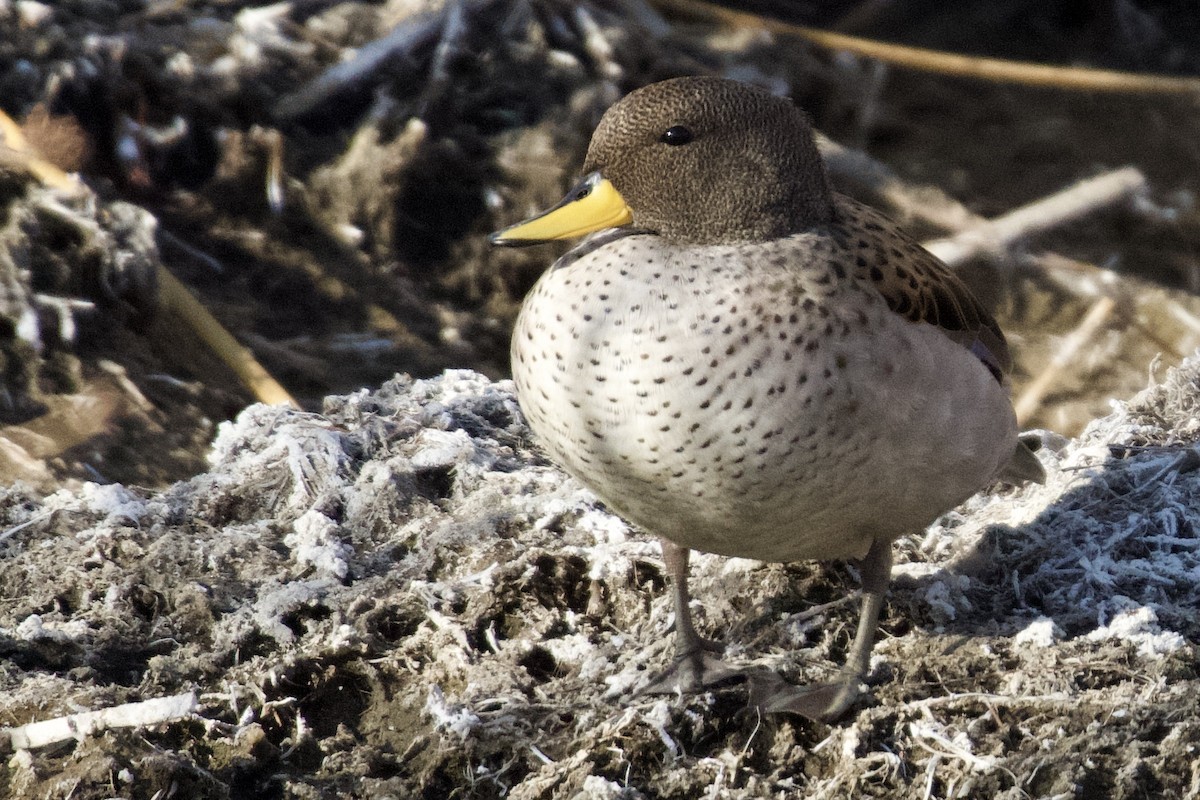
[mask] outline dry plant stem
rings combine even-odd
[[[1108,295],[1118,301],[1118,305],[1131,303],[1129,295],[1137,295],[1137,287],[1126,287],[1117,273],[1091,263],[1068,258],[1055,253],[1024,254],[1020,258],[1021,265],[1049,279],[1058,287],[1076,296],[1093,300]],[[1126,318],[1127,324],[1137,330],[1160,349],[1178,360],[1183,359],[1191,349],[1186,340],[1172,341],[1166,339],[1136,313],[1136,308],[1130,308]],[[1165,296],[1154,300],[1156,307],[1166,312],[1195,334],[1200,336],[1200,320],[1177,301]]]
[[[194,691],[183,694],[114,706],[96,711],[83,712],[9,728],[0,728],[0,738],[7,739],[13,750],[33,749],[74,739],[81,739],[93,733],[112,728],[129,727],[145,727],[185,718],[196,712],[198,700]]]
[[[392,28],[388,34],[361,47],[350,60],[336,64],[294,92],[283,97],[276,104],[273,111],[276,120],[285,121],[303,116],[339,96],[373,80],[378,70],[392,60],[408,56],[435,39],[445,30],[446,7],[435,12],[416,16]]]
[[[97,366],[104,372],[111,376],[125,395],[144,413],[151,413],[155,407],[128,376],[127,372],[123,366],[113,361],[106,359],[97,360]]]
[[[282,213],[286,201],[285,190],[284,149],[284,138],[278,130],[254,126],[250,134],[267,150],[267,166],[265,180],[265,188],[269,206],[274,214]]]
[[[1036,254],[1022,254],[1017,261],[1019,265],[1048,278],[1058,287],[1076,296],[1093,299],[1112,294],[1119,288],[1120,279],[1117,273],[1100,267],[1094,264],[1063,256],[1052,252]]]
[[[1075,358],[1084,345],[1092,339],[1105,325],[1116,307],[1116,302],[1113,298],[1106,296],[1097,300],[1089,310],[1077,328],[1065,337],[1060,348],[1043,371],[1029,383],[1014,405],[1019,425],[1024,425],[1040,406],[1043,398],[1049,389],[1057,380],[1060,374]]]
[[[1056,708],[1076,706],[1081,702],[1081,698],[1064,695],[1029,695],[1013,696],[974,692],[944,695],[905,702],[898,707],[907,710],[917,710],[926,711],[936,707],[973,705],[980,704],[988,706],[1013,706],[1024,707],[1033,706],[1051,708]],[[895,711],[894,707],[887,711]]]
[[[43,158],[25,136],[20,126],[4,112],[0,111],[0,163],[8,162],[20,167],[45,185],[61,189],[73,190],[79,187],[77,180],[60,168]]]
[[[1197,316],[1177,302],[1172,301],[1165,306],[1167,311],[1181,323],[1187,327],[1196,334],[1200,334],[1200,320]]]
[[[971,56],[889,43],[792,24],[695,0],[652,0],[657,7],[666,11],[692,16],[737,27],[767,30],[773,33],[799,36],[819,46],[834,50],[847,51],[902,67],[999,83],[1010,83],[1085,91],[1195,95],[1200,92],[1200,79],[1051,65]]]
[[[573,17],[583,36],[583,47],[593,61],[600,76],[607,81],[618,81],[623,75],[623,69],[614,59],[614,51],[612,45],[605,36],[601,28],[583,5],[575,6]]]
[[[986,220],[970,211],[967,207],[938,187],[931,185],[914,185],[903,180],[887,165],[873,158],[861,150],[847,147],[818,133],[817,145],[831,175],[838,184],[874,195],[889,206],[895,216],[899,216],[902,222],[919,221],[943,230],[958,231],[973,225],[985,224]]]
[[[444,9],[444,22],[441,29],[439,42],[435,49],[425,88],[418,103],[418,116],[425,117],[433,103],[441,97],[452,81],[450,70],[451,61],[462,49],[462,44],[468,31],[463,0],[452,0]]]
[[[181,255],[192,260],[210,270],[215,274],[222,274],[225,270],[224,265],[216,258],[187,242],[178,236],[160,226],[157,232],[160,248],[167,247],[175,248],[180,252],[175,255]]]
[[[55,510],[51,510],[40,513],[21,523],[0,532],[0,544],[2,544],[10,538],[21,531],[51,517],[55,512]]]
[[[958,265],[978,255],[1001,252],[1020,239],[1076,219],[1104,207],[1119,203],[1148,188],[1147,181],[1140,171],[1132,167],[1126,167],[1085,180],[1054,194],[1019,208],[980,226],[965,230],[951,237],[924,243],[925,247],[949,265]]]
[[[159,266],[158,277],[162,301],[165,307],[177,314],[208,346],[230,366],[256,399],[269,404],[284,404],[299,407],[287,392],[257,361],[191,294],[166,268]],[[59,188],[72,188],[78,184],[64,172],[30,153],[27,166],[30,172],[44,184]],[[18,126],[0,111],[0,133],[5,137],[6,147],[20,153],[28,150],[28,145]],[[132,394],[144,411],[150,405],[136,388],[124,378],[124,385]]]
[[[232,369],[244,385],[258,401],[271,405],[280,404],[299,408],[298,404],[282,386],[272,377],[247,348],[243,347],[166,267],[160,267],[158,274],[161,298],[165,308],[179,316],[198,337]]]

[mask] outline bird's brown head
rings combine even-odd
[[[606,111],[592,138],[584,168],[587,176],[559,203],[543,213],[491,235],[494,245],[521,246],[554,239],[572,238],[603,228],[632,224],[679,243],[708,244],[759,241],[785,236],[833,219],[831,189],[806,116],[792,103],[749,85],[716,77],[684,77],[656,83],[633,92]]]
[[[830,186],[806,116],[792,102],[746,84],[714,77],[684,77],[656,83],[632,92],[606,112],[593,135],[584,167],[585,173],[597,172],[612,183],[631,210],[634,226],[652,230],[670,240],[704,244],[776,238],[832,219],[833,211]]]

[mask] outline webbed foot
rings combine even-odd
[[[722,648],[717,643],[704,641],[705,647],[679,655],[671,666],[639,691],[638,695],[689,693],[698,692],[733,678],[744,676],[744,671],[729,665],[717,657],[710,655],[710,651],[720,652]]]
[[[793,713],[816,721],[831,722],[843,715],[854,703],[859,695],[856,679],[848,678],[844,681],[798,686],[792,685],[773,672],[762,671],[746,675],[749,686],[749,705],[758,709],[763,713]]]

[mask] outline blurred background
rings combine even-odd
[[[455,366],[506,378],[509,329],[525,291],[566,245],[514,251],[488,248],[485,234],[555,202],[578,173],[590,132],[606,107],[633,88],[676,75],[719,73],[795,98],[830,141],[823,143],[835,185],[896,217],[953,263],[999,317],[1018,357],[1014,388],[1024,424],[1071,435],[1200,346],[1200,216],[1196,208],[1200,135],[1200,13],[1190,1],[1066,0],[753,2],[720,6],[681,0],[415,0],[257,3],[220,0],[0,0],[0,107],[5,113],[0,173],[0,481],[22,480],[44,491],[78,480],[158,486],[200,471],[215,425],[256,399],[287,400],[318,411],[325,396],[377,385],[399,371],[425,377]]]

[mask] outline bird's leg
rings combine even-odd
[[[724,649],[721,643],[701,638],[695,629],[690,609],[690,595],[688,587],[690,550],[663,539],[661,543],[664,560],[671,577],[675,612],[676,662],[641,692],[645,693],[674,693],[680,690],[694,692],[741,673],[707,653],[713,652],[720,653]]]
[[[879,618],[890,579],[892,560],[891,541],[884,539],[874,541],[861,563],[862,589],[862,603],[857,631],[838,682],[784,690],[762,699],[758,704],[764,711],[797,713],[813,719],[829,721],[837,718],[847,710],[857,697],[859,683],[867,673]]]
[[[671,577],[675,617],[676,649],[678,657],[685,657],[700,651],[723,652],[724,646],[720,643],[700,637],[695,629],[690,608],[690,594],[688,586],[690,550],[676,545],[664,539],[661,543],[664,560]]]
[[[837,694],[821,714],[823,719],[834,719],[846,711],[856,698],[859,683],[867,673],[875,640],[879,617],[890,581],[892,562],[892,541],[876,539],[873,543],[867,555],[861,563],[862,599],[858,628],[843,670],[841,686]]]

